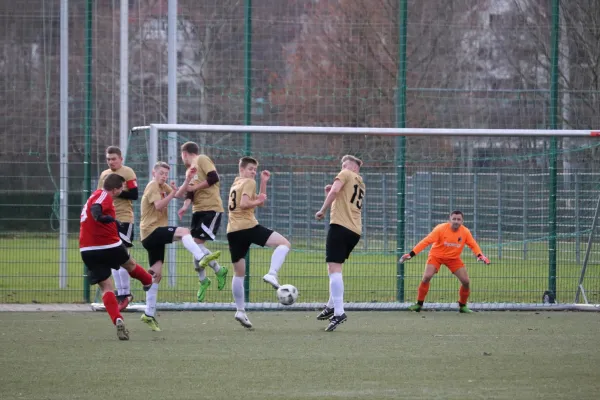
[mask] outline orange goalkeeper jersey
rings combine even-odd
[[[443,223],[438,225],[422,240],[412,250],[415,254],[419,253],[431,244],[433,244],[429,254],[432,256],[443,259],[448,259],[459,258],[465,245],[469,246],[475,255],[482,254],[481,249],[467,227],[461,225],[456,232],[451,229],[451,223]]]

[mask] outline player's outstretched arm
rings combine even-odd
[[[266,200],[267,199],[267,195],[263,193],[260,193],[256,198],[255,200],[251,200],[249,196],[247,194],[243,194],[240,203],[240,209],[244,210],[251,209],[252,209],[263,204]]]
[[[399,263],[403,263],[405,261],[410,259],[418,254],[430,245],[434,243],[438,240],[440,232],[441,232],[441,228],[439,227],[434,228],[431,232],[416,245],[414,247],[409,253],[405,254],[399,259]]]
[[[443,224],[437,226],[424,238],[418,243],[413,248],[412,252],[418,254],[424,250],[430,245],[438,241],[440,238],[441,233],[443,229]]]
[[[323,204],[320,210],[315,214],[315,219],[320,220],[324,218],[325,214],[330,207],[334,200],[336,199],[337,195],[343,187],[344,183],[340,179],[336,179],[329,189],[326,185],[325,191],[327,194]]]
[[[473,237],[469,231],[469,233],[466,239],[465,243],[472,251],[476,257],[479,262],[483,262],[484,264],[488,265],[492,262],[484,255],[483,254],[481,248]]]
[[[265,170],[261,172],[261,179],[260,183],[259,194],[263,194],[266,196],[267,194],[267,183],[269,180],[271,175],[270,171],[266,170]],[[264,204],[264,202],[258,205],[258,206],[262,207]],[[265,198],[266,201],[266,197]]]
[[[477,259],[479,262],[483,262],[484,264],[488,265],[492,262],[486,256],[480,253],[477,255]]]
[[[411,252],[402,255],[398,261],[401,264],[410,259],[416,256],[416,253],[413,251],[409,251]]]

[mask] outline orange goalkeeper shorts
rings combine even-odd
[[[426,263],[435,266],[436,270],[439,272],[440,267],[443,263],[453,274],[460,268],[464,267],[464,262],[459,258],[439,258],[435,256],[429,255]]]

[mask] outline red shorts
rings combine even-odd
[[[440,268],[442,264],[446,266],[453,274],[460,268],[464,267],[464,262],[459,258],[439,258],[435,256],[429,255],[426,263],[435,266],[438,273]]]

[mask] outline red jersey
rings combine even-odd
[[[80,218],[80,234],[79,239],[80,251],[97,250],[112,248],[120,246],[122,242],[119,236],[116,223],[102,223],[94,219],[91,213],[91,208],[93,204],[100,204],[102,208],[102,214],[111,216],[116,219],[116,212],[112,198],[106,190],[96,190],[88,199],[82,210]]]

